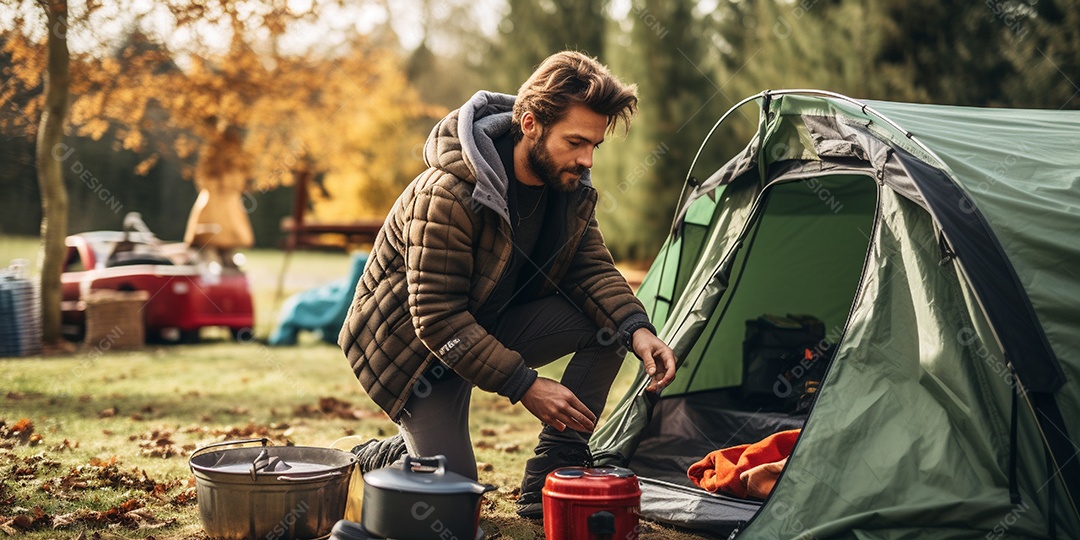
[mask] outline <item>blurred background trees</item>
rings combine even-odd
[[[64,143],[71,151],[60,164],[70,196],[70,232],[118,227],[125,211],[140,211],[161,237],[179,239],[198,190],[225,177],[237,178],[246,190],[242,203],[259,246],[280,244],[280,219],[290,211],[292,175],[298,171],[317,172],[321,182],[311,185],[311,219],[333,221],[381,217],[405,184],[423,167],[420,148],[436,117],[457,106],[480,88],[512,93],[541,59],[562,48],[583,50],[607,63],[619,77],[640,87],[641,110],[627,138],[614,137],[600,150],[594,174],[601,195],[600,220],[616,257],[648,260],[662,241],[693,154],[714,121],[736,101],[765,89],[802,87],[832,90],[861,98],[982,106],[1076,108],[1080,103],[1080,4],[1058,0],[1013,0],[972,3],[884,0],[485,0],[387,0],[299,0],[199,2],[114,3],[72,0],[69,40],[71,49],[71,108]],[[41,214],[32,153],[43,103],[45,21],[37,0],[25,0],[0,6],[0,188],[4,192],[0,234],[38,234]],[[747,106],[710,144],[694,174],[704,176],[738,150],[757,121],[755,108]],[[229,132],[238,137],[233,147],[224,139]]]

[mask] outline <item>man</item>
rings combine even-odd
[[[587,443],[627,349],[641,358],[651,379],[649,391],[657,391],[673,380],[676,360],[670,348],[655,336],[643,307],[613,264],[594,217],[597,195],[589,176],[595,150],[620,121],[627,130],[637,105],[636,87],[624,85],[596,60],[576,52],[560,52],[545,60],[514,96],[482,92],[434,126],[425,146],[427,169],[409,185],[393,206],[375,243],[338,341],[363,387],[397,424],[410,455],[446,455],[449,469],[474,479],[478,475],[467,424],[470,396],[473,385],[521,403],[544,424],[535,453],[526,466],[517,513],[527,517],[542,517],[541,492],[546,474],[558,467],[588,462]],[[560,382],[538,376],[534,369],[574,352]]]

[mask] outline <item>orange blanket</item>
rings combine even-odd
[[[800,433],[800,430],[790,430],[774,434],[758,442],[713,451],[700,461],[690,466],[687,475],[695,485],[711,492],[719,491],[741,498],[750,497],[762,499],[766,498],[775,484]]]

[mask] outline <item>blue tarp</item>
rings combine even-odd
[[[288,298],[280,311],[277,325],[269,339],[269,345],[295,345],[300,330],[306,330],[318,333],[323,341],[336,344],[337,337],[344,321],[358,281],[362,273],[368,257],[366,253],[353,254],[349,276],[333,282],[298,293]]]

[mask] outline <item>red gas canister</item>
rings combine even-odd
[[[555,470],[547,476],[543,490],[544,531],[547,540],[635,540],[638,536],[640,490],[637,478],[629,469],[618,467],[567,467]]]

